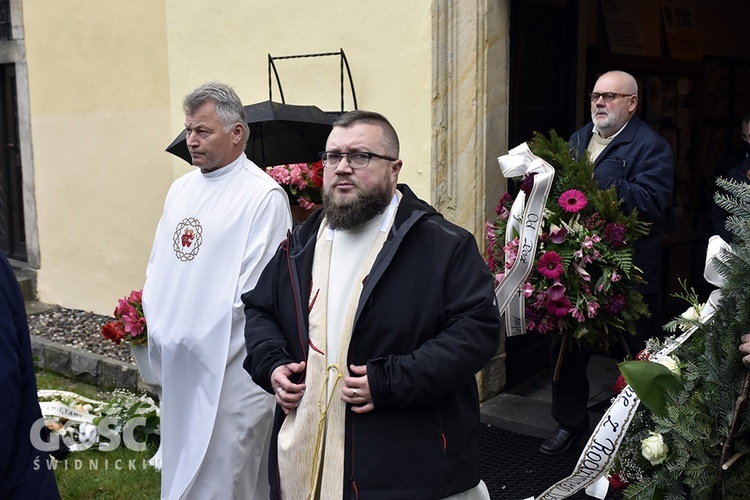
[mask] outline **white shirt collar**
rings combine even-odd
[[[622,132],[629,122],[631,120],[629,120],[623,125],[624,126],[620,129],[614,134],[607,138],[605,139],[609,140],[613,139]],[[598,136],[603,138],[600,134],[598,129],[597,128],[595,124],[592,131]]]

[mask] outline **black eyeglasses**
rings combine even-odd
[[[349,165],[352,169],[359,169],[366,168],[373,157],[395,162],[397,159],[370,152],[358,152],[342,153],[325,151],[320,153],[320,157],[325,167],[330,168],[336,168],[344,156],[347,158]]]
[[[630,94],[626,94],[610,92],[601,93],[595,92],[588,94],[592,103],[593,103],[599,100],[600,97],[603,98],[604,102],[612,102],[615,98],[620,97],[633,97],[636,95]]]

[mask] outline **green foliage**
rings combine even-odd
[[[91,500],[150,500],[159,498],[161,479],[161,473],[146,464],[156,451],[157,444],[149,444],[147,449],[140,453],[123,447],[107,452],[91,449],[70,454],[65,458],[56,462],[53,466],[58,486],[62,499]]]
[[[605,221],[619,223],[629,228],[629,237],[633,240],[648,234],[649,224],[638,219],[637,211],[627,214],[621,211],[615,186],[605,190],[599,189],[594,178],[594,166],[586,154],[583,158],[574,158],[571,152],[570,145],[552,129],[549,139],[540,133],[535,134],[529,146],[533,153],[548,162],[555,170],[555,178],[549,198],[555,201],[564,192],[573,188],[582,191],[592,205],[592,212],[598,212]],[[560,205],[548,203],[547,207],[559,218],[565,218],[564,212]]]
[[[666,393],[666,415],[659,417],[646,410],[630,426],[616,460],[616,470],[631,483],[624,493],[625,498],[650,499],[660,489],[666,499],[747,499],[750,482],[750,413],[747,402],[740,407],[735,435],[729,436],[732,417],[748,371],[743,367],[738,349],[739,337],[750,330],[750,207],[750,185],[718,180],[719,185],[728,193],[718,197],[717,202],[731,214],[728,226],[733,235],[732,252],[723,254],[723,262],[716,262],[717,271],[725,278],[721,298],[711,319],[702,325],[689,316],[675,319],[670,325],[673,330],[699,325],[692,337],[674,353],[681,359],[683,389]],[[639,458],[638,444],[648,430],[662,434],[670,450],[666,461],[653,467]],[[721,469],[722,462],[736,453],[746,454],[725,471]],[[694,306],[698,298],[684,286],[685,292],[682,296]],[[729,442],[729,457],[722,458],[722,449]]]
[[[661,364],[648,361],[628,361],[617,364],[625,379],[637,394],[642,403],[646,405],[655,415],[663,417],[666,413],[666,395],[668,391],[678,392],[683,386],[682,380]]]

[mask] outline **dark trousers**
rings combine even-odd
[[[553,380],[551,385],[552,395],[552,415],[559,425],[572,430],[588,432],[590,423],[588,411],[589,389],[589,383],[587,375],[587,368],[592,353],[588,347],[580,344],[572,337],[568,342],[567,350],[559,372],[557,381]],[[633,360],[644,347],[647,339],[658,334],[653,331],[654,325],[654,317],[640,319],[636,326],[636,335],[623,334]],[[551,334],[550,363],[550,373],[553,377],[562,343],[562,336]],[[650,311],[655,311],[657,293],[643,294],[643,298]],[[625,359],[627,354],[623,346],[614,346],[611,353],[616,359]]]

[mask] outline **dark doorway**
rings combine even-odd
[[[27,255],[24,220],[22,178],[22,174],[18,127],[18,115],[15,68],[15,64],[1,64],[0,69],[0,248],[8,257],[23,261],[27,261]]]
[[[566,138],[574,131],[575,119],[575,89],[578,17],[576,0],[512,0],[510,16],[510,102],[509,145],[512,147],[531,138],[535,131],[547,134],[553,129]]]
[[[553,129],[565,139],[574,132],[576,99],[575,94],[578,12],[578,0],[512,0],[510,18],[510,47],[509,146],[513,147],[532,138],[534,131],[547,135]],[[548,339],[544,335],[528,333],[524,335],[506,339],[506,387],[510,388],[534,376],[547,367],[549,358]],[[509,186],[509,190],[513,191],[515,186]]]

